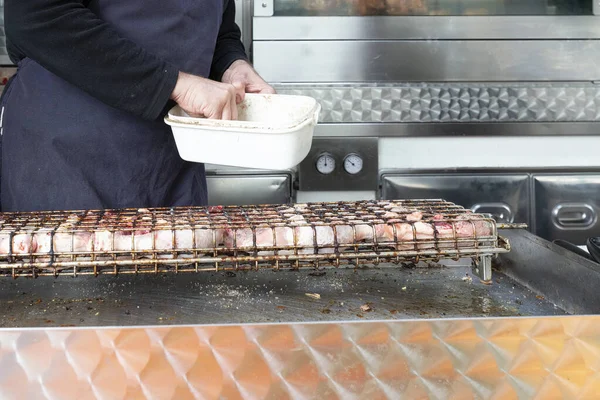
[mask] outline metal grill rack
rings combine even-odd
[[[498,236],[496,222],[485,215],[477,214],[444,200],[396,200],[252,206],[200,207],[54,212],[4,213],[0,215],[0,274],[4,276],[42,276],[139,273],[189,272],[270,268],[289,268],[316,267],[428,261],[447,259],[473,258],[474,272],[484,280],[491,280],[491,257],[510,250],[508,240]]]

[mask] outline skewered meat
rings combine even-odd
[[[361,248],[378,245],[399,250],[407,250],[472,246],[482,238],[490,238],[494,232],[494,224],[471,213],[459,213],[454,216],[432,215],[431,210],[425,220],[423,211],[408,208],[393,202],[381,202],[377,205],[362,211],[337,213],[333,210],[314,208],[304,204],[273,210],[251,209],[229,216],[218,207],[208,211],[215,213],[210,217],[211,225],[195,226],[181,214],[174,214],[170,220],[161,219],[153,220],[153,212],[142,209],[130,216],[107,211],[102,214],[74,214],[67,217],[59,226],[51,228],[25,226],[12,236],[9,232],[0,231],[0,255],[57,254],[121,253],[158,251],[168,254],[172,251],[185,251],[206,254],[216,250],[237,250],[250,253],[257,251],[259,255],[278,254],[297,254],[332,253],[336,249]]]
[[[402,242],[414,244],[401,244],[394,246],[399,250],[405,250],[414,249],[416,243],[417,249],[435,248],[434,242],[418,244],[419,241],[431,241],[434,239],[454,240],[458,239],[481,238],[490,237],[493,232],[493,227],[488,221],[482,220],[472,220],[472,214],[468,213],[459,215],[453,220],[449,221],[445,221],[443,216],[437,214],[433,218],[434,222],[430,223],[419,221],[412,223],[394,223],[385,225],[378,240],[391,243]],[[473,246],[473,241],[469,241],[465,240],[458,243],[459,247]],[[454,245],[450,242],[437,244],[441,248],[447,248]]]
[[[333,235],[333,229],[328,226],[315,226],[314,229],[310,226],[303,226],[299,227],[288,227],[262,228],[256,229],[256,248],[272,247],[283,248],[292,248],[296,247],[300,248],[298,254],[313,254],[315,245],[322,249],[319,253],[332,253],[334,244]],[[235,247],[240,248],[254,248],[254,239],[252,229],[227,230],[225,234],[225,247],[234,247],[234,237],[235,239]],[[281,250],[277,254],[294,254],[294,250]],[[275,253],[272,251],[263,251],[258,253],[263,255]]]
[[[107,230],[94,232],[73,231],[58,231],[53,234],[50,230],[21,234],[17,234],[12,237],[12,254],[17,255],[29,254],[72,253],[110,252],[122,252],[160,250],[206,250],[218,247],[223,244],[223,229],[214,230],[208,229],[180,229],[182,230],[136,231],[124,231],[112,232]],[[0,237],[0,254],[10,254],[10,235],[2,233]]]
[[[302,204],[299,208],[284,210],[284,216],[286,216],[290,226],[285,226],[270,228],[258,228],[254,230],[256,235],[251,228],[233,229],[226,229],[224,233],[224,243],[226,248],[247,248],[252,249],[255,245],[257,248],[272,247],[285,248],[300,247],[299,254],[306,254],[314,253],[314,246],[325,247],[322,252],[327,253],[333,252],[334,239],[333,230],[330,226],[318,226],[312,227],[307,225],[305,218],[301,215],[296,214],[292,214],[292,211],[303,210]],[[282,250],[278,254],[293,254],[294,250]],[[273,251],[263,251],[258,254],[273,254]]]
[[[106,231],[94,232],[94,249],[99,252],[122,251],[131,252],[129,251],[172,250],[206,250],[215,248],[222,244],[223,240],[223,229],[191,229],[186,229],[147,231],[122,231],[116,232]]]
[[[92,232],[73,232],[75,233],[57,231],[53,236],[51,232],[43,232],[36,232],[34,238],[36,245],[35,253],[49,253],[52,251],[56,253],[69,253],[73,252],[88,253],[92,251]]]

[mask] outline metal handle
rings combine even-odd
[[[584,223],[588,218],[587,214],[583,212],[574,212],[576,213],[572,213],[568,214],[573,216],[571,217],[563,216],[559,216],[558,219],[559,222],[564,225],[569,224],[575,224]]]
[[[562,229],[578,229],[587,228],[593,225],[597,220],[597,215],[593,207],[587,204],[581,203],[569,203],[567,204],[560,204],[554,207],[552,214],[553,223],[558,227]]]
[[[509,224],[514,222],[514,213],[509,205],[501,202],[494,202],[492,203],[479,203],[472,206],[471,209],[473,212],[486,214],[490,214],[492,218],[498,222],[505,223]]]

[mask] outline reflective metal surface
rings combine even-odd
[[[420,265],[414,268],[388,267],[356,270],[350,267],[324,271],[307,270],[294,272],[265,270],[227,274],[223,272],[202,274],[81,277],[77,278],[0,280],[0,328],[51,327],[69,326],[90,327],[173,325],[201,325],[279,323],[283,324],[325,322],[413,320],[417,319],[537,316],[559,316],[567,313],[553,305],[552,300],[536,298],[536,294],[494,270],[494,284],[484,285],[471,275],[470,260],[462,260],[447,267]],[[360,310],[364,304],[370,304],[371,311]]]
[[[427,40],[442,39],[446,40],[509,39],[544,39],[600,39],[600,27],[597,22],[597,18],[593,16],[465,16],[449,17],[445,16],[411,17],[311,17],[254,17],[254,40],[261,41],[286,40]]]
[[[241,32],[241,39],[244,45],[247,54],[251,57],[252,37],[252,0],[235,0],[236,13],[235,18],[236,23],[239,27]]]
[[[591,83],[524,83],[473,83],[469,84],[457,83],[398,83],[314,84],[276,85],[277,91],[282,94],[303,95],[317,99],[322,107],[319,122],[323,124],[336,123],[440,123],[497,122],[600,122],[600,85]],[[594,125],[596,132],[600,133],[600,124]]]
[[[463,136],[484,136],[488,137],[517,136],[590,136],[600,135],[600,124],[594,122],[552,123],[520,122],[488,123],[484,122],[448,123],[432,123],[421,122],[417,123],[325,123],[317,125],[314,132],[315,137],[402,137]]]
[[[595,81],[600,79],[600,41],[586,40],[558,40],[536,41],[523,40],[505,41],[492,40],[488,41],[475,40],[467,41],[254,41],[254,63],[256,68],[267,81],[275,83],[290,82],[343,82],[454,81]]]
[[[499,223],[530,222],[530,182],[528,174],[490,174],[486,173],[474,174],[396,174],[392,172],[386,172],[381,176],[382,191],[381,195],[383,199],[405,198],[405,199],[426,197],[431,198],[446,198],[465,207],[481,213],[490,213]]]
[[[597,347],[597,339],[600,334],[600,317],[586,317],[421,321],[365,323],[175,327],[121,328],[105,329],[4,331],[0,333],[0,364],[7,373],[0,384],[0,394],[7,398],[58,399],[105,398],[115,399],[148,398],[173,399],[346,399],[428,398],[433,399],[466,398],[539,398],[594,399],[600,389],[597,362],[600,352]]]
[[[365,270],[341,270],[327,275],[268,271],[229,275],[169,276],[0,281],[1,326],[0,333],[0,396],[7,398],[63,399],[96,398],[124,399],[149,397],[165,399],[218,398],[310,399],[335,398],[548,398],[595,398],[600,388],[598,372],[600,317],[587,314],[600,312],[600,272],[592,263],[522,231],[508,231],[516,251],[499,257],[497,277],[490,286],[466,279],[464,267]],[[566,316],[553,302],[581,315]],[[535,293],[524,288],[516,280],[531,286]]]
[[[0,0],[0,65],[13,65],[9,58],[6,47],[6,41],[4,25],[4,0]]]
[[[497,259],[495,273],[499,272],[505,274],[519,283],[550,300],[555,304],[573,314],[599,314],[600,310],[599,286],[600,264],[595,263],[557,245],[550,243],[539,237],[523,230],[502,230],[500,233],[511,241],[513,248],[511,252]]]
[[[562,239],[578,245],[584,245],[587,238],[596,236],[600,236],[600,223],[598,217],[600,213],[600,175],[596,174],[541,174],[534,176],[535,200],[535,233],[543,238]]]
[[[590,0],[523,0],[519,1],[503,0],[471,0],[467,1],[455,0],[318,0],[267,0],[263,3],[271,4],[274,9],[273,15],[280,15],[293,16],[297,15],[314,16],[345,15],[359,15],[363,16],[372,15],[418,15],[422,16],[441,15],[549,15],[588,15],[592,13],[592,5]]]
[[[444,262],[445,268],[433,263],[401,266],[380,264],[379,268],[357,269],[348,266],[333,270],[303,270],[295,272],[267,270],[234,273],[220,272],[200,274],[129,275],[68,278],[0,279],[0,328],[73,325],[91,327],[98,326],[183,325],[204,324],[281,323],[376,320],[532,316],[565,315],[563,311],[552,304],[576,314],[600,314],[600,266],[522,230],[502,230],[500,234],[509,238],[514,250],[500,255],[495,261],[494,281],[488,286],[465,278],[470,272],[470,260]],[[361,312],[360,306],[369,303],[373,310]],[[535,292],[530,292],[514,280],[530,285]],[[544,286],[535,286],[536,282],[544,282]],[[318,299],[306,293],[321,295]]]
[[[253,15],[257,17],[269,17],[273,15],[274,9],[274,4],[273,0],[262,0],[264,1],[256,0],[258,1],[253,1],[254,5],[254,13]]]
[[[283,204],[290,203],[293,197],[292,184],[292,178],[290,174],[226,174],[222,175],[207,175],[207,183],[210,205],[247,205],[270,204]]]

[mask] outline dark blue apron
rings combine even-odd
[[[3,211],[19,211],[204,205],[207,199],[204,165],[185,162],[179,157],[170,128],[162,119],[147,121],[108,106],[54,75],[30,59],[23,59],[3,98],[2,134],[2,169],[1,198]],[[184,71],[203,76],[208,76],[224,8],[224,0],[93,0],[89,6],[100,18],[112,24],[120,34],[169,61]]]

